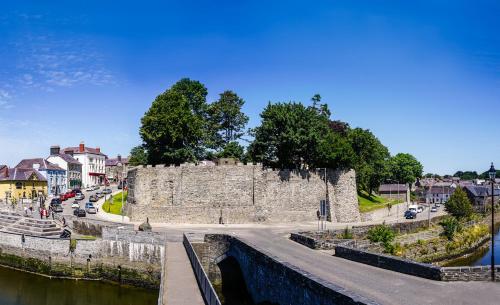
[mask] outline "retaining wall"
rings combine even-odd
[[[491,270],[490,266],[460,267],[440,267],[429,264],[420,263],[392,256],[380,254],[344,246],[337,246],[335,250],[335,256],[377,267],[424,278],[441,281],[491,281]],[[497,264],[495,277],[496,281],[500,281],[500,267]]]
[[[491,266],[475,266],[473,267],[445,267],[441,268],[441,276],[443,281],[491,281]],[[495,279],[500,282],[500,266],[496,264],[495,269]]]
[[[428,264],[424,264],[391,256],[365,251],[344,246],[337,246],[335,249],[335,256],[347,259],[361,263],[402,273],[434,280],[441,280],[441,272],[439,267]]]
[[[16,234],[7,232],[0,232],[0,264],[3,265],[46,275],[63,277],[101,279],[138,286],[158,288],[160,280],[160,267],[165,249],[164,244],[160,244],[160,238],[156,244],[141,242],[133,237],[132,232],[127,233],[123,232],[119,233],[123,238],[113,240],[109,239],[82,239],[76,240],[48,238]],[[127,234],[131,235],[128,239],[124,238]]]

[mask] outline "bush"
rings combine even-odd
[[[385,244],[387,243],[391,243],[394,239],[396,234],[395,233],[389,226],[385,225],[379,225],[369,230],[367,234],[367,238],[372,242],[380,242]]]
[[[465,192],[462,188],[457,188],[454,193],[450,197],[450,198],[445,204],[445,208],[447,212],[454,216],[458,218],[466,218],[470,217],[473,213],[473,208],[471,203]]]
[[[443,235],[447,237],[449,239],[447,240],[452,240],[456,233],[461,231],[461,226],[460,222],[454,217],[451,216],[444,218],[440,223],[444,230]]]
[[[340,237],[342,239],[353,239],[353,235],[352,233],[347,226],[346,227]]]

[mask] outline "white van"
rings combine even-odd
[[[415,213],[419,213],[419,209],[418,205],[410,205],[408,209],[408,210],[413,212]]]

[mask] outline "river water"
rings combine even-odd
[[[0,304],[3,305],[156,305],[158,301],[158,291],[127,287],[96,281],[70,280],[52,279],[28,273],[0,267]]]
[[[445,266],[486,266],[491,264],[491,255],[493,249],[495,258],[495,265],[500,265],[500,230],[497,230],[495,237],[495,248],[491,249],[491,241],[488,248],[484,248],[479,250],[475,253],[465,258],[454,260]]]

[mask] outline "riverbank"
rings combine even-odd
[[[102,231],[102,238],[88,239],[71,239],[49,238],[17,234],[9,232],[0,232],[0,265],[52,278],[107,281],[118,284],[151,289],[159,289],[161,278],[161,267],[164,260],[165,244],[164,236],[150,232],[136,232],[132,230],[109,228],[104,227]]]

